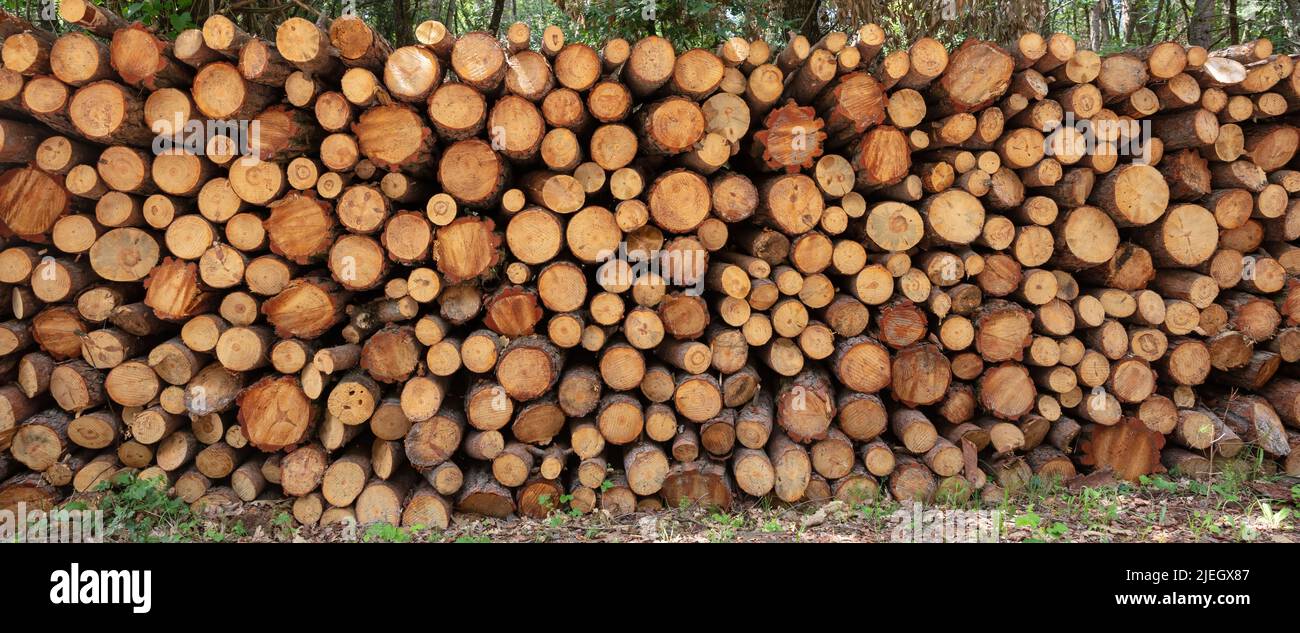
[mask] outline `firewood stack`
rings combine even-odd
[[[348,519],[445,527],[454,512],[541,517],[553,510],[622,513],[693,503],[728,507],[764,495],[779,501],[996,499],[1030,481],[1108,468],[1124,479],[1169,469],[1198,477],[1230,467],[1255,446],[1276,467],[1300,472],[1300,271],[1299,72],[1264,39],[1214,52],[1170,42],[1100,57],[1061,33],[998,44],[970,39],[952,52],[930,37],[886,51],[880,27],[778,43],[731,38],[714,49],[679,50],[660,36],[589,47],[548,26],[535,49],[528,26],[455,35],[437,21],[418,25],[416,45],[395,47],[354,16],[319,24],[292,17],[265,41],[220,15],[170,41],[84,0],[63,0],[62,19],[84,28],[56,37],[4,13],[0,108],[0,290],[0,506],[49,505],[122,471],[153,478],[195,505],[287,496],[303,525]]]

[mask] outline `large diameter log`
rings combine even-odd
[[[138,23],[129,27],[117,30],[113,35],[109,49],[111,62],[118,74],[128,85],[139,86],[152,90],[171,87],[184,87],[189,85],[191,77],[189,69],[179,64],[171,55],[171,44],[155,36]]]
[[[698,460],[690,463],[678,463],[671,466],[660,491],[665,503],[672,507],[690,506],[728,508],[732,506],[734,494],[731,478],[728,474],[725,465],[711,462],[707,460]]]
[[[455,507],[460,512],[504,519],[514,513],[516,506],[510,490],[499,483],[493,476],[491,471],[485,467],[471,468],[466,474],[464,484],[459,493]]]
[[[507,165],[488,143],[478,139],[468,139],[453,144],[443,152],[438,165],[438,181],[444,191],[453,197],[458,203],[473,207],[485,207],[491,205],[502,193],[508,174]]]
[[[423,47],[411,46],[404,46],[392,52],[383,63],[383,82],[394,98],[404,101],[420,103],[427,101],[430,95],[440,89],[445,73],[445,65],[434,53]],[[430,102],[430,112],[436,112],[434,104]]]
[[[1097,424],[1088,426],[1080,445],[1082,453],[1081,463],[1099,468],[1111,467],[1117,477],[1132,481],[1144,475],[1165,471],[1160,459],[1160,453],[1165,444],[1165,436],[1147,429],[1137,418],[1129,418],[1119,424],[1107,426]]]
[[[451,51],[451,67],[461,81],[483,92],[491,92],[498,87],[506,75],[507,67],[504,51],[494,36],[484,32],[472,32],[457,37]]]
[[[9,450],[15,459],[33,471],[44,471],[59,460],[71,447],[67,430],[72,418],[65,412],[53,409],[33,416],[24,421],[14,434]]]
[[[292,281],[280,293],[263,303],[262,309],[279,336],[309,339],[319,337],[343,319],[343,312],[350,296],[330,280],[310,277]]]
[[[192,89],[195,105],[202,113],[214,119],[224,120],[235,119],[251,119],[255,114],[274,102],[274,92],[272,88],[245,80],[239,68],[233,64],[223,61],[206,64],[195,74]]]
[[[648,204],[651,218],[660,228],[673,233],[685,233],[694,230],[709,214],[711,207],[711,198],[708,182],[700,175],[691,171],[682,169],[667,172],[657,178],[650,186]]]
[[[800,107],[792,100],[781,107],[770,111],[764,121],[764,128],[753,136],[753,153],[765,168],[771,170],[782,170],[792,173],[812,167],[814,160],[822,154],[822,143],[828,137],[823,130],[823,119],[815,117],[815,110],[810,107]]]
[[[335,75],[339,70],[338,51],[331,45],[329,35],[323,28],[303,18],[294,17],[281,22],[276,31],[276,48],[285,59],[304,71],[323,76]]]
[[[1054,226],[1055,247],[1056,251],[1053,260],[1057,265],[1070,270],[1078,270],[1092,267],[1112,260],[1119,242],[1119,234],[1115,222],[1105,213],[1095,207],[1081,206],[1068,212],[1058,219]]]
[[[1011,82],[1014,61],[1008,53],[996,44],[969,38],[949,56],[947,67],[937,83],[932,86],[931,94],[940,104],[931,114],[941,116],[957,112],[968,112],[981,109],[991,104],[1005,93]]]
[[[146,290],[144,303],[152,309],[157,317],[164,320],[180,321],[204,312],[216,302],[217,296],[209,291],[198,277],[197,266],[192,263],[169,257],[151,271],[144,283]]]
[[[431,130],[423,125],[421,116],[414,109],[399,105],[390,105],[371,108],[361,115],[353,127],[361,152],[379,167],[390,171],[405,170],[421,171],[429,168],[432,158],[433,135]]]
[[[889,354],[885,347],[875,340],[865,336],[859,336],[838,341],[835,354],[832,358],[832,368],[840,383],[853,390],[864,393],[875,393],[889,385],[891,380]]]
[[[1097,79],[1097,83],[1106,102],[1111,103],[1118,101],[1131,94],[1144,86],[1149,78],[1148,66],[1138,56],[1126,53],[1118,53],[1106,56],[1103,60]]]
[[[825,92],[818,98],[817,107],[826,120],[827,143],[833,146],[843,145],[873,126],[883,122],[888,101],[883,89],[873,77],[863,72],[854,72],[842,76],[829,86]]]
[[[30,241],[41,242],[46,241],[57,220],[70,210],[71,199],[63,184],[63,177],[46,173],[32,166],[9,170],[0,175],[0,234],[17,236]]]
[[[652,35],[637,41],[632,47],[627,62],[623,65],[622,74],[623,80],[637,97],[645,97],[666,83],[672,76],[676,60],[673,44],[666,39]]]
[[[68,108],[69,120],[86,139],[107,144],[124,144],[138,146],[149,146],[154,140],[154,133],[144,124],[143,101],[133,91],[118,83],[108,80],[102,80],[82,86],[74,93]]]
[[[521,401],[526,401],[534,399],[549,391],[559,378],[563,358],[555,347],[544,339],[535,336],[515,339],[502,352],[496,368],[497,381],[511,398]]]
[[[1200,205],[1185,204],[1176,206],[1166,212],[1155,225],[1141,234],[1141,243],[1148,248],[1157,266],[1192,268],[1208,260],[1215,252],[1218,226],[1213,215]]]
[[[1014,420],[1028,413],[1034,405],[1036,390],[1028,371],[1021,365],[1008,362],[988,369],[978,381],[978,395],[981,405],[991,413],[1000,418]]]
[[[704,114],[699,105],[688,99],[681,97],[671,97],[646,106],[638,113],[637,122],[646,150],[656,155],[673,155],[682,153],[692,148],[704,136],[706,125]]]
[[[464,216],[437,230],[434,248],[439,270],[450,284],[478,277],[499,263],[500,257],[501,234],[495,231],[493,220]]]
[[[869,189],[894,184],[906,177],[911,164],[911,154],[906,137],[899,129],[889,126],[877,126],[863,135],[850,156],[850,161],[857,175],[857,187]]]
[[[57,488],[46,481],[39,472],[28,472],[10,478],[0,484],[0,509],[14,513],[21,503],[29,510],[52,510],[62,497],[62,493]]]
[[[937,346],[923,343],[910,346],[900,350],[893,360],[891,371],[892,379],[892,390],[896,398],[905,405],[912,407],[937,403],[945,397],[952,378],[949,360],[942,354]]]
[[[979,237],[984,226],[985,212],[983,205],[978,198],[960,189],[951,189],[926,199],[922,204],[920,209],[931,239],[938,244],[969,244]]]
[[[333,20],[329,27],[330,42],[338,50],[342,62],[348,66],[367,68],[376,73],[386,57],[392,52],[392,48],[384,38],[356,15],[344,15]]]
[[[372,378],[383,383],[403,382],[413,373],[420,359],[420,349],[413,327],[390,324],[371,335],[363,348],[360,365]]]
[[[1169,188],[1160,172],[1153,167],[1142,164],[1131,164],[1109,172],[1093,189],[1090,200],[1110,215],[1120,227],[1144,226],[1153,222],[1164,214],[1169,200]]]
[[[331,211],[329,203],[308,195],[292,192],[285,197],[270,204],[271,212],[263,222],[272,252],[300,264],[305,264],[324,254],[333,242],[334,215]]]
[[[104,44],[85,33],[73,32],[59,37],[50,50],[50,66],[55,77],[67,84],[78,87],[93,81],[112,78],[113,73],[107,48]]]
[[[836,412],[835,394],[828,375],[820,371],[806,370],[797,376],[783,380],[777,391],[775,405],[777,423],[784,429],[791,439],[803,443],[824,439]]]

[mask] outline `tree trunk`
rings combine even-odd
[[[1211,0],[1194,0],[1194,7],[1188,28],[1188,39],[1191,44],[1212,48],[1217,40],[1213,31],[1213,24],[1216,18],[1215,11],[1215,2]]]

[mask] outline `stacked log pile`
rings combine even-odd
[[[303,525],[341,520],[446,526],[454,512],[541,517],[554,510],[619,514],[685,504],[728,507],[757,496],[779,501],[998,499],[1031,481],[1105,468],[1126,479],[1168,469],[1199,477],[1225,469],[1252,449],[1293,474],[1300,470],[1300,269],[1299,72],[1264,40],[1212,52],[1171,42],[1100,57],[1061,33],[998,44],[970,39],[952,51],[930,37],[888,49],[880,27],[778,43],[731,38],[714,49],[680,50],[660,36],[593,46],[516,24],[502,38],[423,22],[412,45],[395,47],[354,16],[319,24],[293,17],[263,40],[220,15],[170,41],[84,0],[63,0],[60,16],[80,29],[56,37],[3,13],[0,91],[0,505],[49,505],[123,471],[153,478],[194,505],[287,496]]]

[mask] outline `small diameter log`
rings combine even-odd
[[[774,493],[783,501],[792,503],[802,498],[811,480],[812,466],[808,452],[783,433],[777,433],[771,439],[767,447],[767,453],[775,472]]]

